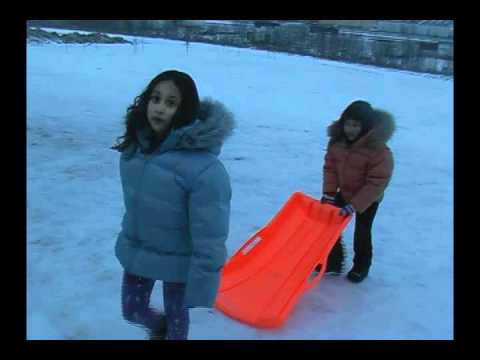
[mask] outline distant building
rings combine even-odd
[[[353,32],[358,31],[369,32],[380,35],[383,33],[394,34],[405,37],[415,35],[420,37],[443,38],[453,38],[453,20],[309,20],[308,23],[312,32],[320,32],[329,30],[332,32]]]
[[[315,27],[315,25],[320,26],[343,27],[359,28],[364,29],[374,29],[379,21],[377,20],[312,20],[308,22]]]
[[[191,21],[187,26],[198,31],[205,33],[227,34],[231,34],[243,32],[249,29],[254,27],[253,23],[248,21],[236,20],[197,20],[195,21]]]
[[[272,28],[277,27],[281,25],[281,23],[280,21],[272,20],[256,20],[253,22],[255,27],[268,27]]]
[[[407,36],[411,36],[414,35],[422,37],[439,38],[453,38],[453,20],[386,20],[382,21],[378,21],[377,27],[379,32],[395,33]]]

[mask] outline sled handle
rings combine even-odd
[[[317,263],[316,265],[310,273],[310,274],[307,279],[307,281],[308,287],[313,287],[318,281],[323,271],[323,264],[321,263]]]
[[[259,235],[256,235],[251,239],[243,246],[240,248],[239,252],[243,255],[247,255],[262,239],[263,238]]]

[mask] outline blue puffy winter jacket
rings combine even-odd
[[[233,115],[219,102],[207,99],[200,103],[199,117],[192,125],[172,131],[157,150],[149,154],[141,151],[149,146],[150,128],[138,132],[139,146],[133,145],[123,152],[120,159],[120,170],[125,206],[125,213],[115,249],[116,256],[127,272],[157,280],[186,283],[186,307],[213,307],[219,285],[220,273],[227,256],[225,243],[229,232],[231,189],[229,175],[218,157],[223,143],[232,132],[234,127]]]

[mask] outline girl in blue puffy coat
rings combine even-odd
[[[225,244],[229,229],[231,190],[229,175],[218,157],[223,143],[232,133],[234,126],[233,115],[219,102],[209,99],[200,101],[195,83],[190,76],[182,72],[172,70],[163,72],[155,77],[127,110],[125,133],[113,148],[121,152],[120,171],[125,207],[125,212],[115,248],[116,256],[124,270],[122,289],[122,308],[124,318],[130,322],[144,326],[152,339],[187,339],[189,326],[189,307],[213,307],[218,289],[221,271],[227,256]],[[157,279],[163,282],[164,312],[160,312],[148,306],[153,287]]]

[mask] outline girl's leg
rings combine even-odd
[[[375,202],[366,210],[361,214],[357,214],[356,218],[354,234],[354,267],[356,271],[368,271],[371,265],[372,259],[372,242],[371,231],[374,218],[378,209],[379,203]]]
[[[343,241],[341,236],[340,236],[330,252],[327,261],[326,274],[340,275],[343,270],[345,259],[345,249]]]
[[[122,310],[123,316],[127,321],[144,327],[151,331],[156,331],[165,325],[165,319],[164,315],[149,307],[150,298],[155,282],[155,280],[138,276],[124,272],[122,287]]]
[[[327,260],[327,264],[326,273],[331,274],[338,275],[342,272],[346,255],[345,248],[342,237],[342,235],[340,235],[332,249],[329,255]],[[346,205],[346,203],[341,193],[337,193],[334,201],[336,206],[340,208]]]
[[[167,331],[166,340],[186,340],[188,335],[189,325],[189,315],[188,310],[184,305],[185,289],[186,283],[163,282],[163,289],[164,303],[167,325]]]

